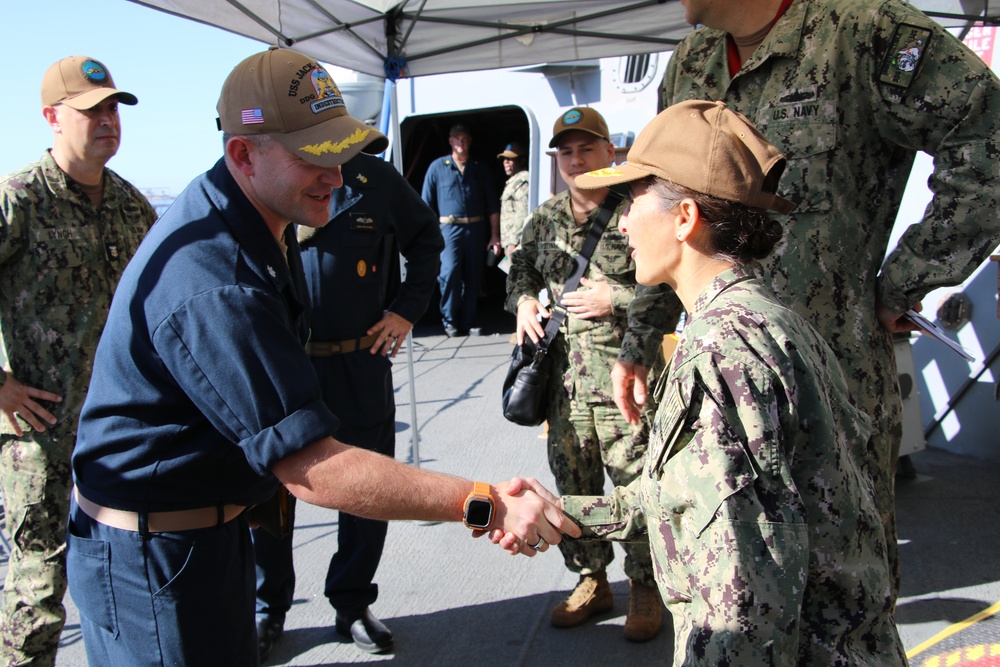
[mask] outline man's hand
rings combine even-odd
[[[876,314],[877,318],[884,329],[891,333],[898,333],[918,330],[920,328],[907,317],[905,313],[896,313],[882,304],[880,300],[876,300]],[[922,312],[922,303],[918,302],[911,307],[918,312]]]
[[[549,544],[558,544],[544,539],[544,534],[539,532],[538,537],[543,538],[543,542],[539,543],[538,538],[526,540],[520,538],[513,532],[497,527],[489,531],[489,539],[512,555],[523,554],[530,557],[536,553],[546,551]],[[506,494],[517,495],[529,491],[537,494],[540,498],[556,507],[561,511],[561,501],[534,478],[513,478],[507,483]],[[579,537],[580,533],[579,527],[563,514],[564,520],[576,530],[572,533],[564,530],[565,534],[575,537]],[[538,545],[537,550],[534,545]]]
[[[23,436],[23,430],[15,416],[19,416],[31,426],[36,432],[44,432],[46,428],[42,420],[53,426],[56,422],[56,418],[36,401],[39,400],[57,403],[62,401],[62,397],[47,391],[27,386],[21,383],[12,375],[8,374],[6,380],[0,390],[0,413],[4,419],[12,425],[14,432],[18,437]]]
[[[563,294],[561,301],[566,310],[581,319],[590,319],[607,316],[612,313],[611,288],[609,283],[593,281],[582,277],[580,284],[583,289]]]
[[[476,531],[475,537],[488,533],[492,542],[498,544],[512,555],[520,553],[529,557],[547,550],[550,545],[558,545],[564,534],[573,537],[580,537],[581,529],[562,512],[558,504],[558,499],[534,479],[515,478],[496,487],[499,493],[496,498],[497,513],[490,531]]]
[[[406,319],[390,311],[385,311],[383,318],[367,331],[367,335],[377,335],[378,337],[371,349],[370,353],[383,355],[396,356],[413,325]]]
[[[517,341],[519,345],[523,344],[525,333],[536,345],[544,336],[544,327],[538,318],[539,313],[544,318],[551,317],[551,312],[543,307],[540,301],[531,298],[522,300],[517,310]]]
[[[492,250],[495,256],[499,257],[501,253],[502,247],[499,234],[494,234],[490,239],[487,248],[488,250]]]
[[[648,391],[647,380],[650,369],[644,366],[619,360],[615,365],[611,373],[614,400],[621,413],[628,423],[638,425],[641,415],[641,407],[646,403]]]

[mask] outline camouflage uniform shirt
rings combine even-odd
[[[0,443],[0,478],[6,509],[6,521],[17,555],[7,573],[0,610],[0,664],[53,664],[66,614],[61,601],[66,587],[65,555],[66,523],[71,485],[70,456],[74,448],[78,420],[91,375],[93,357],[119,277],[156,216],[145,197],[109,169],[103,171],[103,196],[99,208],[57,165],[48,152],[41,160],[0,180],[0,328],[13,376],[27,386],[44,389],[62,396],[61,403],[44,403],[58,421],[39,433],[19,418],[24,435],[18,437],[4,418]]]
[[[1000,83],[980,59],[930,18],[896,0],[795,0],[735,76],[728,75],[726,33],[708,28],[696,30],[679,45],[669,63],[663,83],[663,106],[689,99],[720,100],[748,117],[789,159],[777,193],[797,203],[796,209],[782,220],[786,236],[764,264],[774,290],[790,307],[803,314],[828,342],[843,366],[852,395],[874,420],[875,439],[859,456],[875,483],[876,499],[891,539],[895,535],[892,474],[902,432],[901,407],[891,337],[875,318],[876,299],[899,313],[937,287],[958,284],[982,262],[1000,239]],[[883,264],[895,218],[916,149],[935,156],[935,170],[929,184],[935,195],[922,222],[909,228]],[[890,539],[890,561],[895,563],[895,540]]]
[[[521,231],[529,215],[529,170],[522,170],[512,175],[507,181],[501,196],[500,225],[501,243],[504,248],[519,244]]]
[[[547,353],[553,363],[547,389],[547,457],[560,495],[589,495],[603,492],[606,473],[614,485],[628,485],[640,472],[648,440],[648,421],[631,426],[615,406],[610,374],[627,338],[635,340],[633,351],[658,350],[664,330],[650,323],[646,339],[627,331],[627,310],[635,290],[635,266],[625,237],[617,226],[625,205],[624,200],[617,205],[591,257],[585,276],[611,286],[611,314],[585,320],[568,313]],[[543,288],[547,289],[551,303],[558,301],[575,269],[576,260],[601,208],[596,208],[582,225],[574,221],[568,190],[550,199],[532,214],[522,233],[520,249],[511,255],[511,270],[508,276],[508,307],[514,312],[521,296],[536,297]],[[582,574],[605,570],[614,557],[610,543],[564,540],[559,546],[568,570]],[[655,584],[651,555],[645,540],[625,545],[624,570],[629,579],[650,587]],[[635,309],[639,320],[647,312],[658,318],[672,312],[675,324],[680,305],[672,291],[647,310]],[[653,367],[657,371],[662,368],[662,360]]]
[[[573,346],[603,357],[621,350],[624,358],[639,363],[656,357],[664,332],[672,331],[681,310],[680,302],[672,292],[659,294],[630,309],[636,287],[634,262],[625,236],[618,228],[618,222],[625,205],[624,201],[618,205],[592,255],[585,277],[610,283],[612,312],[608,317],[584,320],[568,314],[562,326],[561,334],[576,341]],[[554,303],[561,297],[565,283],[574,274],[575,262],[596,216],[597,208],[584,224],[576,224],[571,210],[569,191],[563,191],[539,206],[525,223],[521,238],[521,249],[511,257],[511,269],[507,282],[507,309],[515,314],[520,296],[537,298],[542,289],[548,289],[549,299]],[[628,326],[629,318],[635,321],[635,326]],[[602,387],[609,395],[611,387]],[[615,362],[611,356],[608,368]]]
[[[74,431],[92,370],[92,360],[120,275],[157,216],[145,197],[134,187],[109,169],[104,169],[104,192],[100,209],[64,174],[47,151],[42,159],[0,180],[0,326],[13,375],[25,385],[48,390],[63,396],[63,402],[52,407],[54,415]],[[5,423],[3,433],[12,433],[10,426]]]
[[[659,402],[642,475],[632,484],[604,498],[564,496],[565,512],[584,527],[584,536],[626,540],[648,530],[660,593],[675,619],[675,664],[786,665],[893,665],[906,663],[891,616],[890,578],[885,561],[885,538],[868,482],[847,452],[869,438],[870,420],[850,405],[844,377],[828,346],[802,317],[782,305],[755,275],[760,267],[749,265],[721,273],[698,298],[663,381],[656,388]]]

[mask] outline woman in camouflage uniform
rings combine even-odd
[[[690,316],[668,370],[656,387],[657,408],[642,476],[604,497],[564,496],[564,511],[582,525],[584,537],[623,540],[648,532],[660,591],[675,623],[675,665],[898,665],[907,662],[892,619],[885,537],[870,485],[849,455],[850,448],[870,438],[870,419],[850,404],[845,378],[829,347],[803,318],[780,303],[761,277],[759,263],[781,237],[781,225],[769,218],[766,209],[787,213],[793,205],[773,194],[785,160],[743,117],[717,102],[688,101],[665,110],[640,135],[623,166],[578,177],[579,187],[600,187],[629,182],[632,200],[620,224],[634,250],[637,278],[641,284],[668,283],[677,293]]]

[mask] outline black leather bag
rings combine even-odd
[[[546,420],[547,406],[546,394],[552,363],[545,347],[537,345],[526,336],[523,345],[515,345],[506,377],[503,385],[502,402],[504,417],[511,422],[525,426],[538,426]]]

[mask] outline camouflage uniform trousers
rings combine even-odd
[[[66,614],[62,601],[67,587],[65,537],[72,482],[70,462],[75,433],[59,430],[57,425],[42,433],[27,431],[20,440],[6,435],[0,448],[0,481],[12,551],[0,609],[0,665],[54,665],[59,640]]]
[[[579,384],[559,335],[549,352],[553,357],[548,414],[548,458],[559,495],[603,495],[605,487],[605,469],[614,486],[626,486],[641,475],[648,439],[648,425],[644,420],[636,427],[625,421],[612,399],[601,403],[576,399],[581,392],[567,390],[567,386]],[[558,546],[570,571],[582,574],[605,570],[614,558],[611,542],[565,539]],[[646,586],[655,587],[656,583],[648,539],[644,533],[640,539],[622,543],[625,553],[623,568],[629,579]]]

